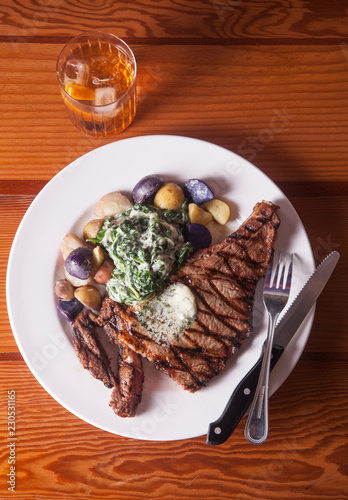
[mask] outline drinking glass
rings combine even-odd
[[[126,43],[115,35],[98,31],[83,33],[70,40],[63,48],[58,58],[57,65],[57,74],[61,92],[71,122],[79,129],[89,135],[106,137],[120,132],[130,125],[136,113],[137,101],[136,78],[136,61],[133,53]]]

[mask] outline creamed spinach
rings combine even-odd
[[[163,289],[165,281],[171,273],[177,269],[192,251],[192,244],[184,241],[183,232],[187,216],[186,202],[180,210],[162,210],[155,207],[136,204],[129,210],[105,220],[102,227],[94,241],[99,243],[106,251],[115,264],[111,279],[106,283],[106,289],[112,299],[116,301],[131,304],[148,299],[156,292]]]

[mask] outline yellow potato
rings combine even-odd
[[[75,291],[75,298],[81,302],[85,306],[94,310],[96,310],[100,307],[102,299],[101,295],[98,289],[92,286],[87,285],[79,287]]]
[[[188,216],[191,224],[196,223],[201,224],[206,226],[207,225],[213,220],[213,216],[208,212],[204,210],[194,203],[190,203],[188,207]]]
[[[185,199],[183,191],[181,187],[174,183],[167,183],[162,186],[157,192],[154,199],[154,205],[159,208],[173,210],[181,208],[182,204],[183,204]]]
[[[93,249],[92,260],[92,275],[97,271],[102,264],[105,258],[105,255],[101,247],[98,245]]]
[[[83,236],[85,240],[93,238],[97,238],[96,237],[104,222],[104,220],[102,219],[93,219],[86,224],[83,229]]]
[[[222,225],[226,224],[230,216],[230,209],[228,205],[224,202],[215,198],[203,204],[203,208],[209,212],[213,217],[215,221]]]

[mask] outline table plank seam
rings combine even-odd
[[[151,38],[139,37],[121,37],[125,42],[130,45],[199,45],[253,46],[274,45],[282,46],[283,45],[296,45],[300,46],[307,45],[314,45],[318,46],[325,45],[338,45],[348,43],[348,37],[328,37],[316,38],[312,37],[304,38],[299,37],[285,38],[276,38],[272,37],[266,38],[255,38],[251,37],[237,38],[175,38],[155,37]],[[10,35],[0,35],[0,43],[34,43],[40,44],[44,43],[48,44],[67,43],[73,36],[40,36]]]

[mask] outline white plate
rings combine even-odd
[[[80,233],[84,223],[91,218],[94,205],[101,196],[117,189],[128,195],[137,181],[147,174],[158,174],[169,180],[184,181],[190,178],[201,178],[210,183],[217,196],[231,202],[233,219],[225,230],[226,234],[236,229],[250,213],[257,202],[266,199],[278,204],[281,224],[275,250],[297,253],[291,297],[294,297],[314,268],[313,256],[306,232],[299,217],[290,202],[274,183],[254,166],[234,153],[213,144],[190,138],[174,136],[146,136],[121,140],[94,150],[73,162],[52,179],[38,195],[23,218],[14,240],[8,265],[7,286],[7,299],[10,321],[17,344],[30,370],[49,394],[73,414],[97,427],[118,435],[147,440],[174,440],[194,437],[206,434],[209,423],[217,419],[237,384],[258,359],[266,333],[266,317],[261,298],[262,284],[258,287],[254,312],[254,332],[237,355],[230,359],[224,371],[206,387],[194,394],[186,392],[168,377],[146,363],[143,397],[135,418],[125,419],[117,417],[109,407],[110,390],[81,367],[73,350],[70,325],[58,315],[53,291],[55,280],[61,277],[62,265],[60,243],[67,232]],[[271,393],[275,392],[286,379],[296,364],[306,344],[314,316],[314,307],[271,374]]]

